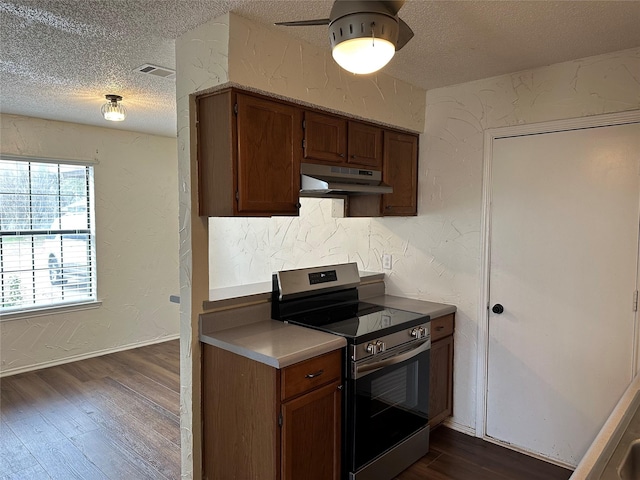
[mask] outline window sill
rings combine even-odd
[[[29,309],[19,310],[12,312],[4,313],[0,313],[0,322],[36,317],[65,313],[69,312],[87,310],[99,308],[103,303],[100,301],[88,301],[90,302],[68,304],[48,307],[40,307]]]

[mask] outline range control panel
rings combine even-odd
[[[337,281],[337,274],[336,270],[329,270],[329,271],[309,273],[309,284],[312,285],[324,283]]]

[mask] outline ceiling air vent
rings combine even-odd
[[[141,73],[160,77],[165,78],[175,79],[175,70],[150,64],[144,64],[134,69],[134,70]]]

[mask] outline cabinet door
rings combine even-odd
[[[431,353],[429,395],[429,425],[432,427],[440,423],[445,419],[452,414],[453,372],[453,336],[449,336],[431,344]]]
[[[393,187],[393,193],[383,195],[383,215],[417,215],[417,178],[418,156],[418,137],[414,135],[385,131],[384,138],[384,154],[383,181]]]
[[[335,382],[282,404],[282,480],[340,480],[340,466],[341,408],[341,392],[339,382]]]
[[[370,169],[381,170],[383,161],[383,129],[375,126],[354,121],[350,121],[348,127],[348,164],[356,166],[363,166]]]
[[[294,106],[238,93],[237,98],[238,111],[237,116],[237,169],[238,183],[237,214],[297,215],[300,184],[299,166],[302,155],[302,132],[300,127],[302,119],[302,111]]]
[[[347,128],[347,124],[346,120],[341,118],[312,112],[305,112],[304,143],[304,158],[314,161],[311,163],[321,163],[340,164],[345,162],[347,138],[346,134]]]

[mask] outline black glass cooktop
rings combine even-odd
[[[285,319],[289,323],[300,325],[343,336],[351,343],[357,344],[368,341],[405,329],[428,322],[428,317],[417,313],[375,305],[364,302],[357,302],[352,304],[331,307],[298,314]]]

